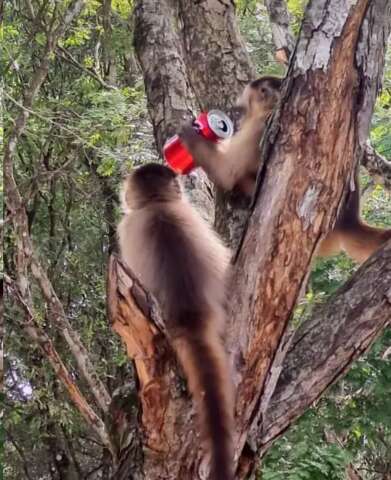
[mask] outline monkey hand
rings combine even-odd
[[[178,133],[178,135],[180,139],[184,144],[187,147],[191,150],[199,141],[200,140],[200,136],[197,132],[195,128],[192,126],[193,124],[189,122],[190,123],[183,124]]]

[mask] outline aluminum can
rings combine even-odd
[[[233,133],[233,124],[226,114],[218,110],[212,110],[209,112],[202,112],[193,123],[193,128],[206,139],[216,143],[220,140],[231,137]],[[168,165],[178,174],[187,174],[195,168],[196,166],[190,153],[181,141],[178,135],[173,135],[165,144],[163,148],[163,156]]]

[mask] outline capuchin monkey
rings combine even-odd
[[[360,197],[359,174],[359,166],[356,166],[354,174],[354,191],[349,191],[343,207],[338,217],[334,228],[325,238],[321,243],[318,250],[317,255],[323,257],[337,254],[343,251],[354,260],[360,264],[367,260],[378,248],[391,238],[391,229],[384,229],[371,226],[364,222],[360,216]]]
[[[122,193],[124,216],[118,227],[119,245],[122,258],[144,285],[158,300],[162,309],[170,341],[184,370],[197,411],[206,451],[210,453],[211,469],[210,480],[233,480],[233,449],[232,442],[233,420],[233,389],[230,377],[228,360],[221,338],[225,321],[226,284],[230,254],[228,250],[195,210],[183,197],[175,173],[167,167],[157,164],[148,164],[137,169],[125,180]]]
[[[202,167],[211,179],[221,188],[227,192],[236,188],[244,194],[250,197],[254,193],[258,168],[260,161],[260,151],[259,146],[267,121],[280,97],[282,79],[271,76],[264,76],[247,85],[238,100],[237,105],[242,114],[242,119],[239,125],[239,130],[231,137],[216,144],[199,135],[190,125],[185,125],[179,133],[180,138],[191,154],[196,165]],[[365,223],[360,217],[360,194],[358,174],[358,168],[355,174],[355,188],[349,194],[333,230],[329,232],[320,245],[317,252],[317,256],[329,256],[344,251],[357,262],[362,263],[378,249],[386,241],[391,238],[391,229],[384,229],[372,227]]]
[[[235,187],[248,196],[253,195],[260,158],[259,144],[267,121],[280,96],[281,79],[276,77],[264,76],[246,86],[237,103],[236,109],[242,116],[238,130],[235,135],[218,143],[207,140],[196,132],[191,125],[185,125],[180,132],[179,136],[186,147],[192,155],[195,164],[203,169],[214,182],[225,191],[232,191]]]

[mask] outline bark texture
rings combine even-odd
[[[182,21],[182,32],[187,73],[200,110],[209,110],[213,108],[221,109],[229,114],[238,96],[248,82],[256,78],[255,69],[246,51],[244,43],[238,30],[233,1],[227,0],[219,1],[211,0],[204,2],[188,2],[184,0],[178,0],[179,14]],[[232,248],[236,248],[239,243],[247,217],[249,202],[240,194],[224,193],[216,189],[215,222],[215,229]]]
[[[237,97],[248,82],[255,78],[255,70],[251,63],[243,41],[238,30],[234,4],[231,0],[211,0],[204,2],[189,2],[185,0],[178,0],[180,19],[182,23],[182,32],[188,76],[199,107],[206,111],[215,108],[226,110],[232,107]]]
[[[282,63],[288,63],[290,55],[292,54],[294,46],[294,38],[290,28],[290,23],[291,21],[285,0],[265,0],[265,3],[270,19],[273,41],[276,49],[275,54],[276,60]]]
[[[158,2],[151,0],[137,1],[134,14],[135,19],[134,40],[135,47],[143,72],[148,104],[149,113],[151,117],[159,153],[167,138],[175,133],[181,123],[191,118],[195,99],[187,75],[183,49],[176,22],[176,12],[170,1],[164,0]]]
[[[379,49],[389,35],[390,17],[380,20],[378,15],[390,7],[384,1],[372,2],[359,1],[353,6],[348,2],[339,2],[338,20],[329,3],[312,2],[307,9],[302,31],[285,86],[281,110],[276,114],[263,145],[263,158],[267,160],[258,178],[258,190],[252,216],[236,264],[235,291],[232,300],[232,328],[235,332],[232,348],[236,364],[245,366],[239,368],[237,414],[241,428],[240,441],[245,443],[248,429],[259,429],[280,372],[289,342],[290,332],[284,333],[295,302],[306,282],[306,275],[317,244],[332,225],[348,185],[353,166],[361,157],[363,143],[368,134],[369,123],[383,71],[377,68]],[[373,33],[375,23],[380,27],[382,34]],[[255,285],[255,292],[249,291],[244,285]],[[364,72],[364,63],[373,67]],[[364,50],[366,57],[365,63],[360,55]],[[374,38],[378,38],[379,44],[376,48]],[[300,247],[294,247],[299,237]],[[265,215],[266,204],[269,208]]]
[[[287,429],[289,425],[323,394],[325,390],[344,374],[354,360],[366,350],[381,331],[391,323],[391,241],[376,254],[360,267],[350,280],[322,307],[315,312],[312,319],[301,326],[295,334],[290,348],[282,366],[282,371],[265,417],[263,431],[255,431],[254,439],[262,453],[266,451],[269,443]]]

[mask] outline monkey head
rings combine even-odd
[[[236,106],[237,110],[243,118],[249,118],[270,113],[272,111],[280,97],[280,90],[282,82],[282,79],[272,76],[264,76],[253,81],[247,85],[237,101]]]
[[[137,209],[142,208],[152,202],[166,202],[180,200],[182,195],[180,185],[178,181],[176,173],[169,168],[163,165],[155,163],[149,163],[134,170],[131,174],[127,176],[124,183],[122,203],[125,211],[128,209]]]

